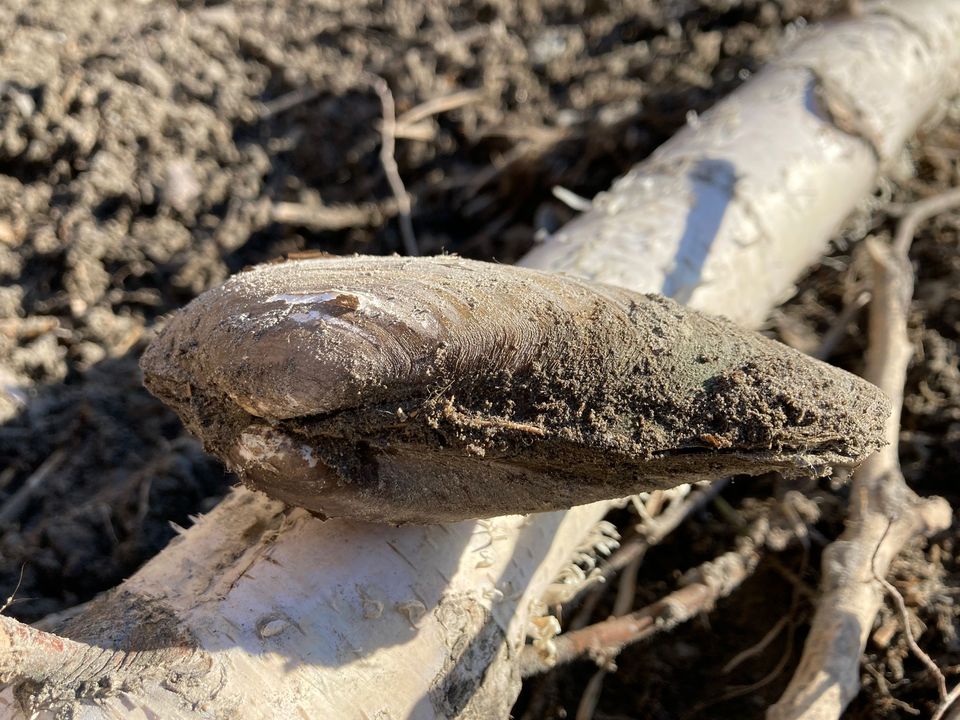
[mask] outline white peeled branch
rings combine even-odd
[[[514,662],[536,606],[578,549],[609,540],[594,531],[610,504],[603,502],[559,512],[421,527],[394,527],[337,520],[324,522],[245,490],[234,492],[113,593],[91,604],[59,630],[70,642],[0,617],[0,679],[11,683],[0,697],[0,717],[22,718],[19,701],[36,702],[43,715],[69,706],[78,718],[312,717],[361,718],[506,717],[521,684]],[[871,189],[881,168],[941,98],[955,91],[960,60],[960,4],[950,0],[902,0],[868,5],[865,15],[811,31],[782,58],[689,126],[594,202],[594,207],[530,254],[523,265],[585,276],[642,291],[662,291],[696,307],[754,326],[789,292],[796,277],[822,254],[841,221]]]
[[[771,305],[789,293],[799,270],[816,261],[843,219],[872,190],[879,171],[894,158],[922,120],[956,89],[960,67],[960,5],[949,0],[892,0],[867,4],[863,16],[810,29],[796,45],[701,117],[691,118],[687,126],[593,201],[593,210],[573,220],[520,262],[531,267],[545,267],[633,289],[655,289],[699,309],[726,315],[751,327],[762,322]]]

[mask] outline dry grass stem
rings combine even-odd
[[[482,100],[484,96],[481,90],[464,90],[440,97],[431,99],[417,105],[396,118],[396,128],[398,132],[406,126],[412,126],[432,116],[457,109]]]
[[[383,115],[381,131],[382,137],[380,159],[392,192],[397,202],[400,226],[405,251],[408,256],[419,256],[419,249],[414,232],[411,217],[411,203],[399,173],[399,169],[395,158],[396,120],[394,99],[387,83],[383,78],[375,77],[372,84],[381,102]]]
[[[893,244],[895,252],[906,257],[917,230],[923,222],[940,214],[960,208],[960,188],[955,188],[916,202],[909,206],[899,222]]]
[[[308,203],[281,202],[273,203],[270,208],[270,217],[272,221],[283,224],[305,227],[314,230],[337,230],[354,227],[379,226],[388,218],[397,214],[399,210],[399,202],[392,199],[379,203],[325,205]]]

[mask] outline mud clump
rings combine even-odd
[[[862,380],[732,324],[684,308],[670,300],[552,274],[449,257],[419,259],[358,257],[342,259],[300,260],[258,267],[201,296],[177,316],[141,360],[147,387],[176,410],[194,433],[250,486],[319,514],[391,522],[431,522],[549,510],[738,473],[824,473],[835,464],[856,464],[880,445],[889,404],[878,389]]]

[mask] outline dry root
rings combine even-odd
[[[541,643],[528,646],[520,656],[520,669],[522,676],[531,676],[582,657],[591,657],[604,671],[625,647],[672,629],[698,615],[711,610],[719,600],[733,593],[756,569],[766,548],[779,552],[798,540],[804,541],[807,524],[816,521],[817,509],[797,493],[790,493],[782,502],[764,503],[754,519],[744,526],[735,548],[685,573],[680,581],[680,587],[660,600],[636,612],[627,613],[635,596],[635,575],[643,556],[632,553],[614,607],[614,615],[608,620],[570,630],[552,639],[548,647]],[[704,490],[676,506],[675,512],[667,511],[657,520],[671,525],[674,517],[687,516],[687,508],[700,506]],[[594,677],[592,689],[597,690],[601,679]],[[650,543],[661,538],[654,534],[647,537]],[[742,525],[738,515],[736,523]]]
[[[960,203],[960,191],[952,192],[920,202],[903,218],[892,247],[868,239],[868,247],[873,263],[873,296],[870,315],[870,341],[865,377],[882,388],[893,401],[894,411],[887,423],[887,446],[867,460],[855,474],[851,490],[851,507],[844,534],[824,552],[822,593],[798,670],[780,700],[767,711],[768,720],[822,720],[838,718],[859,690],[859,661],[888,584],[883,580],[893,559],[910,539],[919,535],[929,536],[950,526],[952,510],[943,498],[920,499],[907,486],[899,466],[898,445],[904,379],[912,350],[907,334],[907,316],[913,289],[913,275],[907,254],[914,231],[921,220]]]
[[[660,632],[669,630],[712,608],[718,600],[730,594],[751,575],[759,562],[768,524],[764,518],[754,523],[737,548],[701,565],[685,574],[678,589],[660,600],[636,612],[606,620],[579,630],[570,631],[555,638],[553,651],[548,661],[532,645],[523,651],[520,661],[520,672],[525,677],[540,673],[557,664],[564,664],[581,657],[589,656],[603,663],[614,657],[626,646],[648,638]]]

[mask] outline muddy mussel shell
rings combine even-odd
[[[142,360],[146,386],[178,412],[189,428],[249,486],[318,514],[397,523],[442,521],[549,510],[734,474],[825,473],[833,466],[856,464],[881,445],[889,403],[879,390],[863,380],[718,318],[691,311],[661,296],[634,293],[565,276],[454,258],[353,257],[297,260],[255,267],[202,295],[174,317],[147,350]]]

